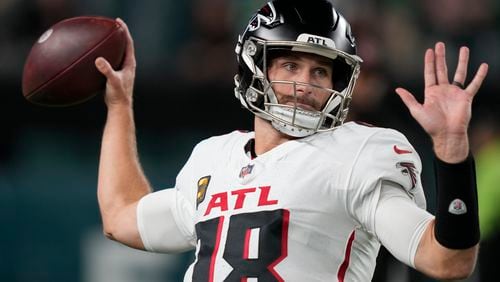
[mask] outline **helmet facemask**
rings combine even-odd
[[[332,130],[342,124],[347,117],[348,109],[356,79],[358,77],[361,59],[355,55],[351,55],[339,50],[312,43],[295,41],[267,41],[251,37],[238,47],[242,50],[235,50],[242,55],[240,64],[245,64],[250,72],[246,74],[250,83],[246,87],[240,87],[240,77],[235,77],[236,86],[235,93],[242,103],[246,107],[256,115],[271,122],[276,129],[285,134],[295,137],[303,137],[318,132]],[[298,52],[315,54],[327,58],[332,61],[333,77],[333,89],[310,84],[293,81],[269,81],[267,71],[272,59],[277,56],[270,55],[277,51]],[[307,110],[300,107],[297,102],[298,98],[297,91],[297,86],[304,86],[329,93],[329,98],[320,110]],[[296,101],[292,104],[280,104],[273,88],[278,85],[288,85],[293,88],[293,96]]]

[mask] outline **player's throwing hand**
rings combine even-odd
[[[102,74],[106,76],[107,80],[105,100],[108,107],[117,104],[131,105],[135,74],[136,64],[134,45],[133,40],[126,24],[120,19],[116,19],[122,26],[125,29],[127,37],[127,47],[124,60],[123,65],[121,70],[114,70],[109,63],[102,57],[97,58],[95,62],[97,68]]]

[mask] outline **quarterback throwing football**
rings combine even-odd
[[[96,59],[96,66],[107,78],[106,102],[108,113],[102,142],[98,186],[98,197],[105,235],[131,247],[156,252],[179,252],[195,249],[196,258],[185,274],[184,281],[370,281],[381,243],[399,260],[429,276],[441,279],[453,279],[467,277],[474,269],[479,239],[478,214],[473,158],[470,154],[467,131],[471,115],[471,104],[487,73],[487,64],[482,64],[470,82],[466,84],[469,51],[467,47],[460,48],[458,65],[450,84],[445,57],[445,45],[439,42],[425,53],[425,102],[420,104],[409,91],[399,87],[396,91],[413,116],[433,140],[438,194],[436,215],[427,212],[420,176],[422,168],[418,153],[401,133],[390,129],[370,127],[352,122],[344,123],[362,59],[356,55],[356,45],[348,21],[325,0],[298,1],[276,0],[265,4],[251,19],[239,38],[236,48],[239,70],[235,78],[235,95],[242,105],[255,115],[254,130],[250,132],[235,131],[225,135],[208,138],[197,145],[176,179],[175,187],[153,192],[138,162],[132,106],[132,96],[136,65],[132,38],[128,32],[129,42],[123,69],[114,71],[103,58]]]

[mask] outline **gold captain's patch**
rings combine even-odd
[[[198,180],[197,187],[198,185],[197,196],[197,202],[196,206],[198,209],[198,205],[202,202],[204,201],[206,193],[210,180],[211,176],[204,176]]]

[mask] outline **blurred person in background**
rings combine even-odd
[[[192,17],[193,31],[187,42],[180,47],[177,59],[177,75],[188,84],[202,84],[200,85],[227,83],[227,77],[231,76],[236,68],[236,63],[227,61],[227,54],[234,50],[233,17],[235,13],[232,0],[196,0],[192,5]]]
[[[369,281],[372,276],[379,247],[382,243],[395,257],[429,276],[441,279],[456,279],[468,276],[474,269],[479,237],[473,158],[470,152],[467,134],[472,101],[487,73],[487,64],[481,65],[470,83],[466,83],[469,53],[465,46],[460,49],[458,65],[450,83],[445,56],[445,45],[440,42],[425,52],[425,101],[421,105],[408,90],[399,87],[396,91],[417,121],[433,140],[439,193],[436,217],[427,212],[420,179],[421,165],[417,152],[402,134],[394,130],[372,127],[344,121],[362,60],[356,55],[356,45],[348,23],[326,0],[294,1],[276,0],[262,7],[252,18],[239,39],[236,49],[240,69],[235,79],[235,93],[241,104],[255,115],[254,132],[237,131],[200,142],[179,174],[175,188],[153,192],[139,164],[136,144],[132,96],[136,65],[132,40],[129,33],[129,44],[123,69],[114,71],[103,58],[96,59],[96,66],[108,79],[105,99],[108,112],[102,143],[98,187],[99,202],[105,235],[130,247],[158,252],[177,252],[196,249],[196,259],[186,272],[185,281],[239,281],[252,278],[267,281],[287,280],[310,281],[336,278],[340,281]]]

